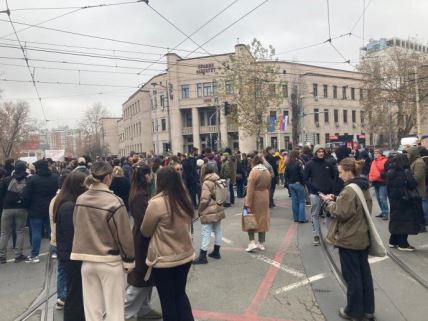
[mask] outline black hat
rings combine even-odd
[[[35,165],[36,170],[41,169],[48,168],[48,162],[45,160],[41,159],[33,163],[34,167]]]

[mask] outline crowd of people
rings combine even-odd
[[[352,151],[344,145],[333,151],[317,144],[289,151],[277,151],[268,146],[263,152],[243,153],[226,149],[220,153],[207,149],[200,154],[196,148],[189,154],[160,156],[132,153],[128,157],[91,160],[83,157],[65,162],[54,162],[49,159],[38,160],[33,164],[10,160],[0,169],[0,204],[2,208],[0,246],[0,264],[5,263],[9,239],[13,242],[15,262],[38,263],[42,238],[50,238],[52,258],[57,258],[57,309],[64,309],[64,320],[121,320],[135,318],[193,321],[191,306],[186,293],[187,277],[191,264],[208,264],[208,258],[219,259],[222,239],[221,221],[225,218],[225,209],[233,205],[236,197],[243,198],[242,230],[248,234],[249,242],[246,251],[265,251],[266,235],[270,228],[270,209],[275,207],[274,194],[278,185],[286,187],[292,203],[292,217],[297,224],[312,223],[314,246],[320,245],[320,227],[323,217],[328,217],[338,229],[330,231],[328,238],[339,250],[343,276],[348,286],[348,305],[338,312],[343,317],[353,320],[374,319],[374,295],[367,250],[370,243],[362,202],[371,207],[370,186],[374,187],[381,213],[373,213],[380,219],[389,220],[389,247],[404,251],[416,250],[408,242],[408,236],[424,232],[428,219],[427,192],[428,178],[427,173],[428,151],[422,147],[413,147],[388,159],[379,148]],[[193,240],[193,226],[200,217],[201,239],[199,255],[195,255]],[[152,309],[151,300],[154,285],[159,295],[162,313]],[[23,253],[27,227],[31,249],[29,256]],[[256,227],[247,225],[244,215],[254,214]],[[357,186],[363,193],[365,200],[359,199],[350,184]],[[213,251],[208,254],[211,232],[215,234]],[[306,206],[310,206],[310,215],[306,215]]]

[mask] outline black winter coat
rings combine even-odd
[[[329,162],[324,159],[320,159],[315,157],[305,165],[304,174],[304,181],[307,186],[310,193],[316,195],[320,192],[327,194],[333,193],[335,191],[336,183],[336,170],[334,166]]]
[[[53,174],[50,170],[42,168],[44,169],[37,170],[35,175],[29,178],[25,190],[25,194],[28,201],[28,216],[31,218],[38,218],[49,219],[49,206],[50,202],[57,192],[58,188],[58,174]]]
[[[292,164],[287,164],[286,167],[284,175],[286,185],[291,184],[298,182],[302,184],[304,183],[304,179],[303,168],[302,164],[300,162],[296,162]]]
[[[16,198],[17,194],[7,190],[13,178],[17,179],[19,181],[23,180],[21,179],[27,180],[26,176],[20,178],[12,176],[8,176],[3,179],[0,184],[0,204],[2,204],[2,209],[24,209],[28,207],[28,202],[27,195],[24,188],[23,195],[23,199],[19,199],[19,203]]]
[[[110,190],[114,192],[114,194],[122,199],[127,209],[129,211],[128,200],[130,188],[130,183],[128,179],[124,176],[114,176],[112,180],[110,187],[109,186]]]
[[[278,163],[277,159],[273,156],[274,155],[268,154],[265,158],[267,162],[271,165],[272,169],[273,169],[274,175],[276,178],[278,175]]]
[[[66,201],[60,205],[57,211],[56,216],[56,232],[57,250],[57,254],[59,259],[65,261],[69,261],[73,243],[74,231],[73,218],[73,214],[75,203],[71,201]]]
[[[131,215],[134,219],[134,225],[132,230],[135,249],[135,269],[128,274],[127,280],[129,284],[135,287],[143,287],[154,286],[153,273],[148,281],[143,281],[148,268],[145,262],[147,255],[150,238],[146,238],[141,234],[140,230],[148,203],[150,196],[145,192],[140,190],[134,197],[130,204]]]
[[[390,170],[387,174],[387,190],[390,203],[390,211],[389,232],[392,234],[406,234],[415,235],[420,232],[420,225],[423,219],[422,206],[421,199],[411,200],[402,199],[406,188],[411,189],[415,189],[417,185],[415,180],[409,171],[399,170]]]

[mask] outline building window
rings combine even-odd
[[[355,100],[355,88],[351,88],[351,99],[354,100]]]
[[[337,123],[339,122],[339,110],[335,109],[334,112],[334,122]]]
[[[359,89],[359,93],[360,97],[359,95],[359,100],[363,100],[364,97],[363,93],[363,89],[361,88]]]
[[[345,99],[343,100],[347,99],[347,86],[343,86],[342,89],[342,99]]]
[[[206,96],[212,96],[213,94],[212,87],[212,83],[203,83],[203,95]]]
[[[323,85],[323,96],[324,98],[328,98],[328,85]]]
[[[355,125],[356,121],[356,111],[354,110],[352,110],[352,123],[354,123]]]
[[[227,95],[232,94],[233,94],[233,90],[232,83],[231,81],[226,81],[225,84],[225,91]]]
[[[191,111],[187,111],[184,116],[184,120],[185,124],[184,124],[185,126],[183,127],[192,127],[192,113]]]
[[[315,82],[313,85],[313,95],[314,97],[318,96],[318,86]]]
[[[329,123],[329,111],[328,109],[324,109],[324,121],[325,123]]]
[[[364,111],[360,111],[360,117],[361,125],[364,125],[365,121],[365,113]]]
[[[319,110],[320,109],[316,108],[314,110],[314,120],[315,124],[319,123]]]
[[[161,107],[165,107],[165,102],[164,104],[165,96],[164,95],[160,95],[160,103]]]
[[[275,84],[270,84],[269,87],[269,91],[270,97],[275,97],[276,93],[276,88]]]
[[[167,119],[163,118],[161,120],[161,129],[162,131],[166,131],[166,120]]]
[[[328,143],[330,140],[330,134],[329,133],[325,133],[325,143]]]
[[[282,86],[282,90],[283,98],[288,98],[288,84],[283,84]]]
[[[344,123],[348,123],[348,117],[347,110],[343,110],[343,121]]]
[[[337,99],[337,86],[333,86],[333,98],[336,99]]]
[[[209,126],[213,126],[217,124],[217,114],[215,110],[210,110],[212,111],[208,111],[207,114],[208,124]]]
[[[203,95],[203,87],[202,83],[198,83],[197,86],[197,97],[202,97]]]
[[[181,86],[182,98],[184,99],[189,98],[189,94],[190,90],[189,85],[183,85]]]
[[[200,111],[199,115],[200,125],[201,126],[205,126],[205,113],[204,111]]]

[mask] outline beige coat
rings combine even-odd
[[[254,232],[268,232],[270,225],[269,194],[269,189],[271,181],[271,175],[269,171],[265,166],[260,164],[254,167],[251,171],[248,178],[247,190],[247,194],[245,198],[244,205],[249,208],[251,213],[255,214],[258,225],[258,229]],[[242,230],[245,231],[244,227],[242,223]]]
[[[165,268],[178,266],[193,261],[195,255],[192,243],[191,232],[191,224],[192,218],[185,213],[176,214],[172,221],[172,213],[167,205],[168,199],[163,193],[159,193],[150,200],[144,216],[140,231],[146,237],[150,239],[146,263],[148,267]]]
[[[225,214],[223,206],[217,204],[215,200],[215,183],[220,177],[215,173],[210,173],[205,176],[202,187],[200,201],[198,210],[202,225],[203,224],[209,224],[216,223],[220,221],[225,218]]]

